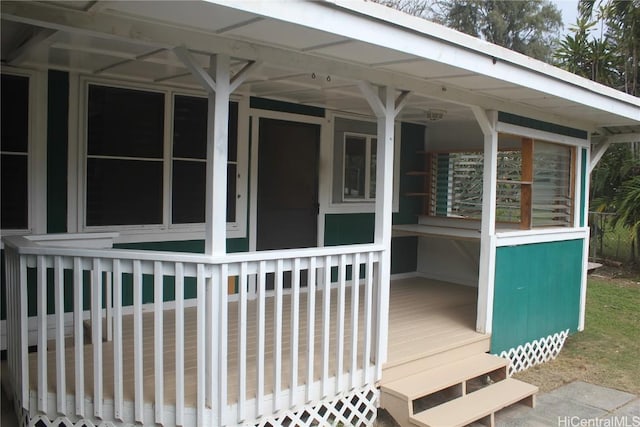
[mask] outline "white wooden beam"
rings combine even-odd
[[[640,142],[640,133],[636,132],[631,132],[629,133],[611,134],[601,137],[600,142],[606,138],[610,143],[629,143]]]
[[[211,81],[215,81],[215,92],[209,91],[208,102],[207,131],[207,164],[206,210],[205,253],[209,255],[226,254],[226,216],[227,188],[228,124],[230,89],[230,59],[228,55],[220,54],[211,56],[209,69]]]
[[[611,144],[609,137],[603,137],[591,151],[591,154],[589,162],[589,169],[588,173],[591,174],[593,170],[601,159]]]
[[[478,293],[478,300],[476,328],[479,332],[489,334],[492,330],[493,304],[495,272],[496,246],[496,231],[495,227],[496,213],[496,193],[497,170],[498,134],[496,130],[497,112],[493,111],[487,111],[473,106],[472,110],[484,135],[483,195],[482,206],[481,235]]]
[[[29,39],[12,51],[7,54],[6,59],[6,63],[9,65],[16,66],[20,65],[29,54],[32,51],[54,35],[57,31],[46,28],[42,28],[35,31],[33,35]]]
[[[216,91],[216,80],[204,70],[195,60],[185,46],[179,46],[172,49],[174,53],[187,68],[196,79],[208,92],[213,93]]]
[[[165,50],[166,49],[157,49],[155,48],[151,50],[131,58],[126,58],[104,66],[94,71],[94,74],[100,74],[106,71],[114,68],[131,62],[143,60],[146,58],[154,55]]]

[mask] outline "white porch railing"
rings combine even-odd
[[[233,254],[215,258],[196,254],[105,249],[81,249],[43,246],[23,237],[6,237],[5,244],[7,296],[7,345],[11,394],[30,417],[40,414],[53,419],[60,417],[183,425],[188,424],[234,425],[249,423],[262,417],[334,396],[378,381],[379,322],[386,322],[386,316],[377,317],[376,300],[380,285],[379,261],[383,248],[377,244]],[[185,298],[185,287],[196,291],[192,298]],[[195,348],[185,346],[186,340],[195,340]],[[175,379],[164,376],[175,371]],[[195,321],[184,322],[191,314]],[[30,342],[36,346],[30,355]],[[166,321],[170,311],[173,322]],[[195,358],[195,367],[188,363]]]

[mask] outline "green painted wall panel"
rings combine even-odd
[[[509,113],[500,111],[497,119],[502,122],[534,129],[550,132],[563,135],[587,140],[588,134],[586,131],[556,124],[542,121]]]
[[[494,296],[493,325],[491,352],[497,353],[566,329],[573,331],[577,329],[579,319],[583,240],[574,240],[497,248]]]
[[[48,71],[47,142],[47,233],[63,233],[67,231],[67,169],[68,147],[68,112],[69,100],[68,95],[69,83],[68,72]]]
[[[250,108],[251,108],[275,111],[319,117],[325,117],[325,109],[318,107],[306,105],[291,103],[272,99],[251,97],[250,100]]]
[[[333,246],[351,244],[364,244],[373,242],[375,220],[373,213],[358,213],[354,214],[327,214],[325,217],[325,246]]]
[[[205,240],[188,240],[184,241],[171,241],[149,242],[124,243],[118,244],[114,244],[114,248],[125,249],[144,250],[167,251],[194,253],[204,253],[205,244]],[[227,253],[244,252],[248,251],[249,245],[248,238],[237,238],[233,239],[227,239]]]

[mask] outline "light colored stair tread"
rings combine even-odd
[[[516,403],[538,392],[538,387],[520,381],[513,378],[509,378],[479,390],[417,414],[411,417],[411,422],[416,425],[424,427],[437,426],[463,426],[489,415],[501,409]]]
[[[481,353],[437,368],[431,369],[381,385],[381,391],[393,394],[408,401],[413,400],[462,382],[496,370],[507,366],[508,360],[492,355]]]

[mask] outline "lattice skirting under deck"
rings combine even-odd
[[[511,349],[501,352],[499,356],[510,360],[509,370],[508,374],[510,376],[518,372],[523,371],[533,366],[555,359],[561,350],[569,333],[569,329],[535,340]]]
[[[377,403],[379,396],[379,391],[370,385],[362,389],[345,393],[330,401],[314,402],[299,410],[281,413],[274,417],[264,417],[256,427],[280,427],[335,426],[367,427],[373,425],[377,415]]]
[[[38,415],[32,419],[29,426],[42,427],[114,427],[113,423],[107,421],[96,424],[92,423],[91,421],[81,420],[73,422],[66,417],[60,417],[52,421],[45,416]]]
[[[331,400],[312,403],[298,410],[285,411],[273,416],[265,416],[255,427],[296,427],[319,426],[323,427],[338,426],[368,427],[373,425],[377,415],[377,405],[379,397],[379,391],[374,387],[370,385],[364,388],[344,393]],[[46,415],[36,415],[30,418],[27,411],[21,410],[22,416],[19,420],[19,427],[115,427],[114,422],[104,421],[97,423],[84,419],[73,421],[66,417],[59,417],[53,420],[49,419]],[[125,423],[117,423],[117,425],[134,425]]]

